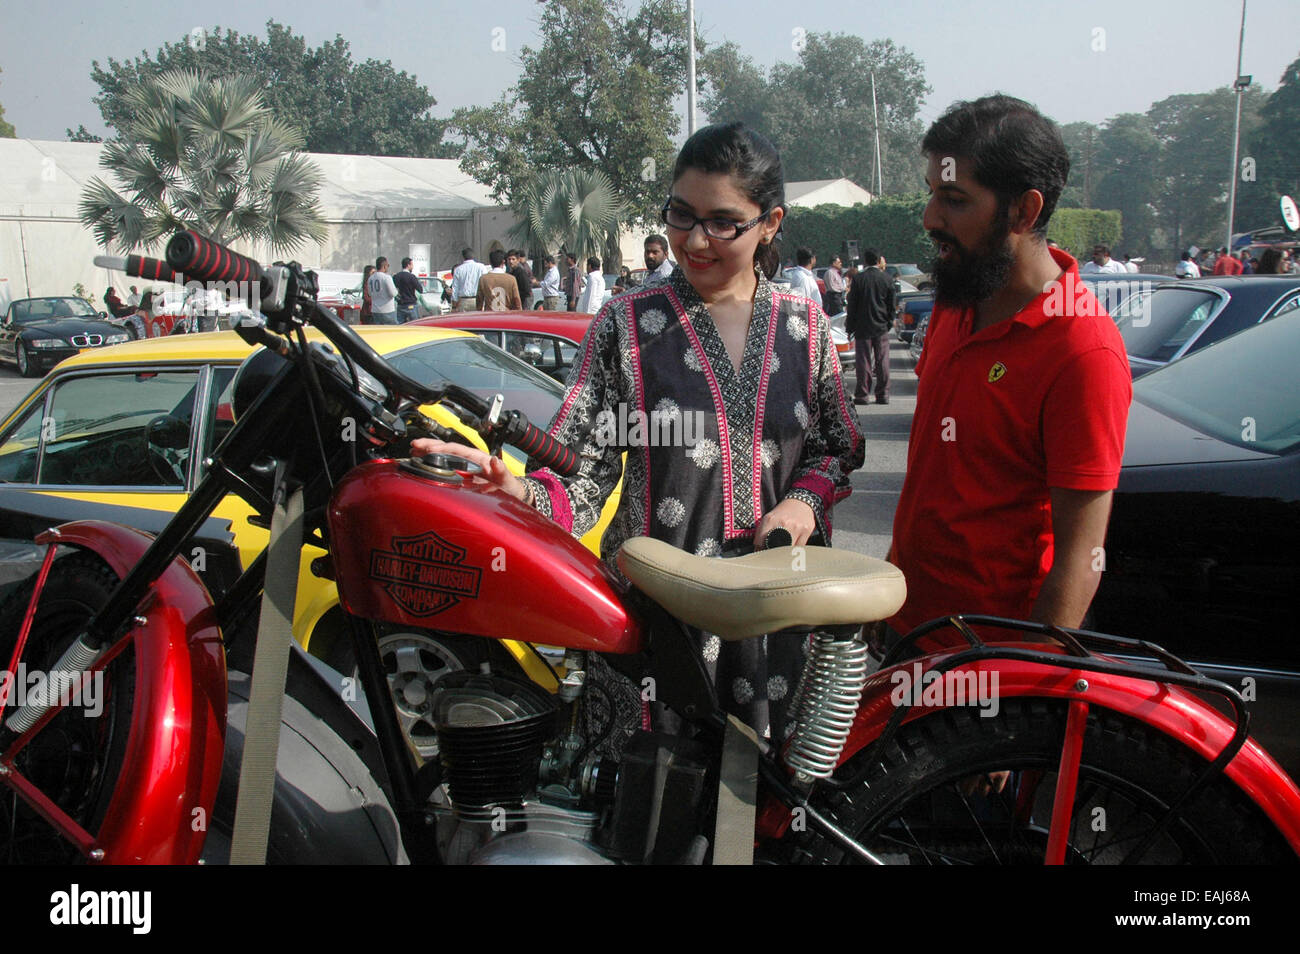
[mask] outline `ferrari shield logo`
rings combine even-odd
[[[384,583],[384,588],[398,605],[415,616],[431,616],[456,605],[460,599],[477,599],[482,569],[464,564],[466,551],[450,544],[432,531],[417,536],[392,539],[392,550],[372,550],[370,568],[371,577]]]
[[[988,375],[988,382],[993,383],[1001,379],[1005,375],[1007,368],[1000,362],[996,362],[990,369]]]

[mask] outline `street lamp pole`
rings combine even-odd
[[[694,12],[694,0],[687,0],[688,24],[688,69],[687,92],[688,99],[687,110],[687,136],[693,135],[696,129],[696,86]]]
[[[1244,43],[1244,31],[1246,12],[1246,0],[1242,0],[1242,10],[1237,68],[1234,84],[1236,95],[1236,105],[1234,126],[1231,175],[1230,174],[1227,219],[1227,235],[1225,246],[1231,255],[1235,212],[1235,204],[1236,186],[1239,173],[1238,169],[1239,137],[1242,102],[1245,89],[1250,85],[1251,77],[1241,75]]]

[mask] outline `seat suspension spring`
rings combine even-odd
[[[856,636],[850,639],[837,639],[827,634],[815,634],[796,694],[792,709],[795,727],[786,756],[786,762],[802,781],[827,778],[833,773],[850,732],[868,674],[868,646]]]

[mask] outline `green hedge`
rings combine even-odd
[[[846,240],[857,240],[860,248],[873,247],[891,262],[916,263],[925,269],[933,257],[935,247],[920,224],[928,195],[918,194],[882,197],[869,205],[859,204],[854,206],[822,205],[812,208],[790,208],[784,220],[781,253],[784,260],[794,261],[795,249],[805,245],[814,250],[820,265],[828,264],[833,253],[840,252]],[[1119,211],[1069,208],[1059,208],[1053,213],[1047,236],[1076,255],[1089,250],[1099,242],[1116,249],[1122,236],[1122,220]]]
[[[1048,237],[1077,257],[1088,259],[1092,248],[1099,243],[1117,251],[1122,235],[1122,217],[1120,211],[1074,208],[1057,208],[1053,214],[1048,226]]]
[[[790,208],[784,220],[781,253],[783,258],[793,261],[797,247],[808,246],[817,254],[819,264],[828,264],[832,253],[841,252],[845,240],[857,240],[860,248],[873,247],[891,262],[927,262],[933,257],[933,245],[921,226],[922,213],[927,200],[924,194],[882,197],[869,205],[859,204],[853,206],[823,205],[812,208]]]

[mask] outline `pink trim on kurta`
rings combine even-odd
[[[553,437],[557,435],[584,386],[591,367],[594,349],[589,347],[584,350],[584,356],[578,377],[554,418],[548,433]],[[590,326],[587,334],[590,335]]]
[[[814,400],[813,396],[815,388],[817,367],[816,356],[816,346],[821,337],[819,333],[815,334],[814,323],[815,312],[810,305],[809,311],[807,343],[808,347],[807,406],[811,409],[814,405]]]
[[[640,349],[635,310],[630,304],[625,310],[632,372],[636,390],[635,398],[636,408],[645,416],[645,404],[644,383],[640,358]],[[650,441],[646,440],[641,450],[645,471],[643,522],[640,534],[646,536],[650,535],[652,513],[651,498],[651,470]]]
[[[732,506],[732,487],[733,481],[729,437],[724,402],[710,363],[684,308],[670,287],[668,293],[682,325],[691,341],[693,349],[699,360],[714,402],[715,414],[719,430],[719,442],[723,470],[724,540],[744,535],[745,531],[733,529],[734,513]],[[752,529],[747,532],[752,535]]]
[[[553,472],[547,469],[532,472],[529,476],[543,484],[545,488],[551,503],[551,518],[565,530],[571,532],[573,528],[573,515],[568,495],[558,476]]]
[[[835,501],[835,483],[823,474],[808,474],[792,482],[792,488],[804,489],[814,494],[821,499],[824,511],[829,510]]]
[[[777,302],[773,297],[767,340],[765,344],[764,360],[756,402],[752,458],[755,464],[752,481],[753,509],[756,522],[762,515],[762,506],[761,493],[763,465],[761,448],[767,388],[777,326]]]

